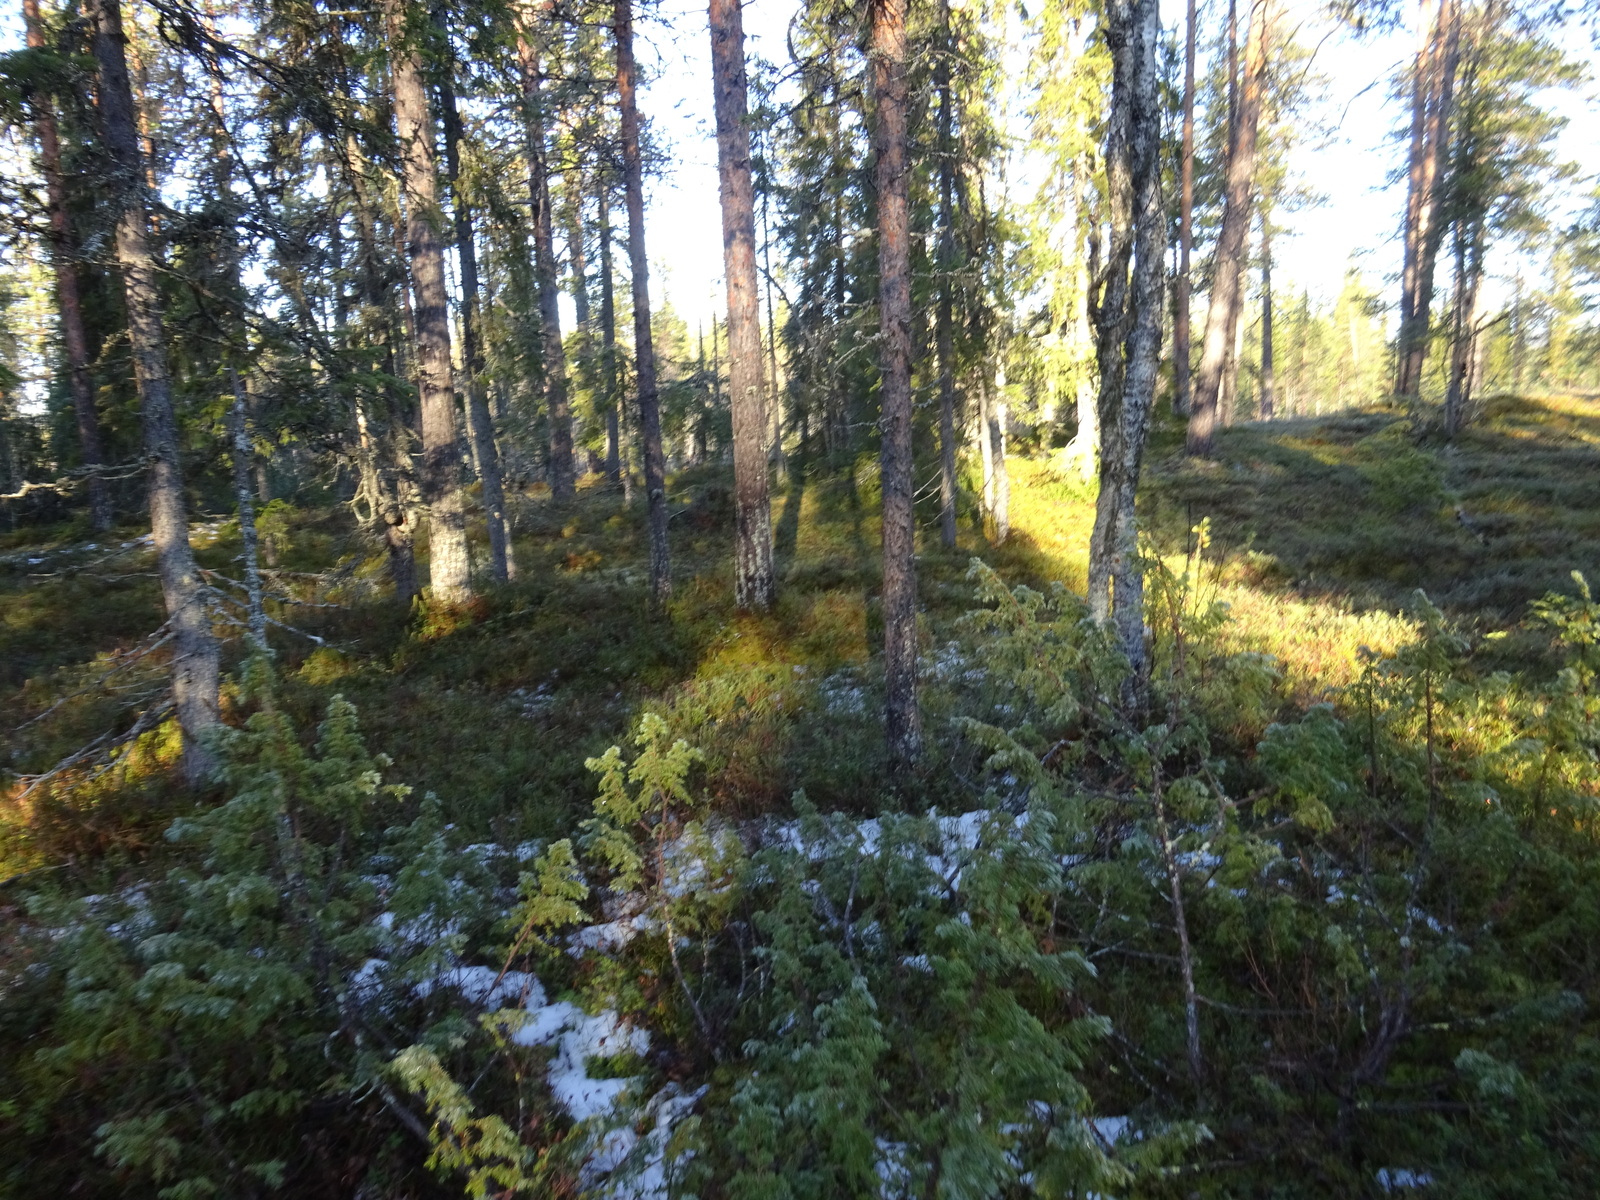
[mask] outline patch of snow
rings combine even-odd
[[[531,1006],[544,1003],[544,991],[538,980],[528,973],[515,971],[500,972],[485,966],[457,966],[415,986],[415,994],[424,998],[439,988],[448,988],[458,992],[472,1004],[491,1010],[502,1008],[507,1000],[521,1001]]]
[[[1419,1189],[1429,1187],[1434,1183],[1431,1174],[1425,1171],[1406,1168],[1381,1168],[1376,1173],[1376,1179],[1380,1187],[1385,1191],[1394,1191],[1404,1189]]]
[[[654,931],[659,925],[654,919],[642,914],[637,914],[616,920],[585,926],[579,929],[567,939],[570,953],[577,957],[587,951],[614,953],[628,944],[637,934]]]
[[[635,1077],[593,1079],[588,1076],[589,1059],[612,1057],[626,1053],[642,1054],[649,1048],[649,1033],[623,1022],[614,1011],[604,1011],[592,1017],[568,1001],[528,1007],[533,1019],[514,1034],[512,1040],[521,1045],[556,1045],[556,1054],[549,1065],[548,1080],[554,1097],[577,1122],[611,1117],[625,1093],[636,1085]]]
[[[1111,1116],[1105,1117],[1093,1118],[1090,1123],[1097,1137],[1109,1147],[1126,1140],[1133,1140],[1131,1136],[1130,1119],[1126,1116]]]

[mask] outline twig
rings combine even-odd
[[[67,703],[105,685],[109,679],[148,656],[168,641],[173,636],[165,623],[145,639],[149,644],[128,652],[118,663],[92,683],[86,685],[62,697],[45,710],[14,728],[13,734],[18,733],[43,720]]]
[[[67,472],[55,480],[46,482],[26,482],[16,491],[0,495],[0,501],[20,500],[35,492],[69,493],[86,480],[95,477],[108,480],[117,480],[130,478],[144,471],[147,467],[145,460],[131,460],[125,463],[104,465],[99,464],[77,468]]]
[[[17,799],[24,799],[40,786],[61,773],[83,762],[97,753],[108,756],[117,749],[136,739],[156,725],[173,711],[173,705],[169,694],[166,698],[146,709],[127,732],[117,737],[109,731],[64,758],[43,774],[35,776],[21,776],[29,781]],[[101,761],[102,770],[91,776],[87,782],[99,777],[111,765],[107,756]]]

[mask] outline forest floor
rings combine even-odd
[[[662,617],[646,611],[642,514],[594,477],[567,508],[526,497],[517,514],[517,582],[488,590],[466,612],[405,611],[382,592],[382,560],[343,505],[270,509],[265,522],[280,552],[274,590],[312,603],[274,604],[283,701],[309,727],[335,692],[355,702],[370,747],[394,760],[390,777],[436,795],[464,834],[510,842],[567,833],[594,793],[585,759],[622,740],[647,708],[693,735],[707,756],[706,787],[735,816],[773,809],[801,788],[820,808],[875,809],[886,789],[873,657],[881,643],[875,465],[863,454],[853,471],[835,466],[780,476],[772,499],[781,599],[769,615],[738,615],[731,604],[731,477],[722,467],[683,471],[671,484],[674,599]],[[1153,550],[1176,564],[1197,551],[1196,527],[1206,523],[1205,588],[1230,608],[1229,641],[1275,656],[1301,703],[1355,679],[1363,650],[1388,651],[1413,636],[1406,609],[1418,587],[1474,633],[1504,632],[1491,653],[1526,667],[1531,642],[1520,629],[1529,602],[1551,590],[1571,591],[1570,571],[1600,572],[1600,401],[1554,396],[1494,399],[1486,419],[1451,445],[1415,436],[1399,413],[1376,411],[1242,425],[1223,431],[1214,463],[1186,461],[1175,422],[1160,423],[1151,440],[1142,503]],[[133,526],[111,541],[86,539],[79,528],[0,534],[0,769],[37,774],[109,729],[128,728],[131,701],[160,687],[159,655],[136,654],[161,621],[151,555]],[[117,768],[84,785],[80,769],[26,795],[17,783],[0,803],[0,877],[69,861],[86,888],[138,865],[187,799],[170,785],[171,739],[154,733],[122,752]],[[936,511],[922,513],[919,565],[930,725],[938,725],[941,651],[974,601],[969,562],[982,557],[1008,582],[1083,588],[1093,493],[1049,459],[1012,459],[1011,539],[995,548],[969,513],[954,552],[938,547]],[[204,568],[237,577],[238,534],[223,514],[196,529],[196,550]],[[962,780],[951,779],[950,802],[960,805]]]

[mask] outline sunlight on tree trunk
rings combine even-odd
[[[877,108],[874,128],[879,219],[878,228],[881,401],[881,483],[883,518],[883,616],[885,635],[886,735],[891,761],[904,768],[920,755],[922,735],[917,697],[916,584],[911,380],[911,292],[906,63],[906,0],[871,0],[869,56],[873,97]]]
[[[759,316],[760,299],[756,265],[754,198],[751,168],[744,38],[739,0],[710,0],[709,11],[728,316],[729,386],[733,432],[735,508],[735,600],[738,608],[768,609],[774,601],[772,538],[767,472],[763,350]]]
[[[453,81],[449,77],[455,66],[452,60],[443,65],[447,76],[439,85],[447,163],[447,176],[451,190],[461,298],[462,359],[465,377],[468,430],[479,478],[488,534],[491,575],[502,583],[516,576],[497,440],[484,384],[486,370],[482,348],[480,287],[475,236],[475,213],[463,190],[461,159],[462,130]]]
[[[406,248],[414,297],[416,371],[420,402],[423,450],[420,485],[429,516],[429,557],[431,589],[435,599],[450,605],[471,598],[472,592],[451,359],[448,296],[439,230],[444,226],[438,203],[434,124],[422,75],[420,28],[409,28],[404,0],[385,0],[393,95],[406,213]]]
[[[1227,158],[1226,183],[1221,229],[1215,249],[1213,279],[1195,395],[1187,433],[1187,453],[1208,458],[1213,452],[1215,431],[1219,421],[1226,423],[1232,404],[1224,406],[1223,385],[1238,332],[1242,295],[1241,287],[1257,154],[1257,137],[1268,63],[1268,49],[1279,0],[1254,0],[1247,38],[1245,73],[1232,123]]]
[[[1099,282],[1087,301],[1096,332],[1100,378],[1099,409],[1101,440],[1098,495],[1090,551],[1088,599],[1091,618],[1111,625],[1131,669],[1124,703],[1142,705],[1149,668],[1145,643],[1142,565],[1138,553],[1135,499],[1156,380],[1161,335],[1166,233],[1160,190],[1160,114],[1156,57],[1160,30],[1157,0],[1111,0],[1107,7],[1106,36],[1112,55],[1113,74],[1105,146],[1108,215],[1103,268],[1093,263],[1090,271]]]

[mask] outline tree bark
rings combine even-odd
[[[1482,230],[1475,225],[1457,234],[1455,292],[1450,367],[1446,396],[1444,420],[1446,437],[1453,440],[1467,423],[1471,401],[1476,352],[1478,313],[1482,276]]]
[[[952,51],[949,0],[940,0],[941,33],[934,70],[934,81],[939,100],[938,153],[939,204],[938,289],[935,338],[939,385],[939,435],[940,457],[941,541],[946,550],[956,546],[956,458],[952,275],[955,267],[953,192],[954,186],[953,103],[949,61]]]
[[[207,609],[206,592],[190,546],[177,423],[172,400],[156,260],[148,231],[146,171],[139,140],[119,0],[90,0],[99,83],[99,109],[105,144],[116,175],[113,192],[117,209],[115,251],[124,286],[130,346],[141,403],[153,542],[167,615],[174,637],[172,672],[174,705],[183,737],[183,771],[191,785],[204,781],[213,764],[202,738],[218,722],[219,652]]]
[[[773,276],[771,262],[771,236],[769,216],[770,194],[770,174],[765,180],[762,192],[762,245],[767,323],[767,346],[769,373],[769,408],[771,419],[772,457],[781,472],[787,467],[783,443],[783,402],[779,387]]]
[[[68,366],[69,386],[84,467],[89,468],[104,466],[104,450],[96,412],[94,388],[77,273],[77,243],[67,204],[67,192],[53,102],[49,96],[35,97],[37,130],[40,146],[40,164],[45,180],[52,264],[55,276],[61,333]],[[91,473],[85,481],[92,527],[97,533],[109,529],[113,522],[112,500],[104,478]],[[29,48],[42,49],[46,43],[38,0],[22,0],[27,42]]]
[[[413,525],[401,490],[408,485],[410,431],[403,417],[407,406],[392,384],[382,389],[387,402],[386,427],[374,436],[365,398],[358,394],[353,404],[364,489],[368,495],[371,521],[384,543],[395,596],[409,606],[420,593],[416,570]],[[357,169],[361,160],[360,145],[351,134],[346,143],[346,171],[362,263],[361,292],[367,321],[384,336],[373,361],[387,377],[397,377],[402,370],[395,319],[395,290],[380,253],[379,215]],[[270,538],[266,544],[269,565],[274,565]],[[269,497],[260,492],[258,475],[258,496],[264,504]]]
[[[978,444],[980,464],[981,492],[981,508],[987,537],[987,523],[994,511],[995,503],[994,450],[993,446],[989,388],[986,380],[980,375],[978,381]]]
[[[535,38],[535,18],[530,6],[523,6],[518,41],[524,108],[524,122],[533,233],[533,267],[539,295],[542,368],[549,427],[550,482],[552,497],[557,503],[570,500],[575,493],[575,471],[566,361],[560,329],[558,272],[553,247],[553,216],[547,161],[546,131],[542,92],[542,70]]]
[[[1278,0],[1254,0],[1247,40],[1246,67],[1228,150],[1226,188],[1221,229],[1218,239],[1203,349],[1187,436],[1187,450],[1190,455],[1209,457],[1214,450],[1214,436],[1219,417],[1219,396],[1239,322],[1244,251],[1248,232],[1256,158],[1258,128],[1267,71],[1267,51]]]
[[[423,450],[419,485],[429,513],[430,580],[435,600],[459,604],[472,596],[452,372],[448,304],[443,251],[439,236],[443,221],[438,201],[434,124],[425,89],[416,32],[407,29],[405,0],[384,0],[391,61],[391,77],[406,213],[406,251],[410,267]]]
[[[890,759],[900,769],[919,758],[922,738],[917,689],[915,529],[910,368],[911,291],[906,58],[907,0],[872,0],[869,57],[873,97],[876,103],[875,135],[880,279],[881,449],[880,453],[883,554],[883,617],[885,636],[886,734]]]
[[[1092,273],[1098,282],[1089,297],[1089,312],[1096,331],[1100,375],[1099,412],[1101,435],[1098,497],[1090,551],[1088,604],[1094,620],[1110,623],[1130,669],[1123,699],[1129,705],[1141,704],[1147,692],[1148,662],[1144,638],[1143,577],[1138,555],[1135,498],[1153,398],[1160,347],[1166,237],[1160,190],[1160,112],[1156,50],[1160,32],[1157,0],[1107,0],[1105,22],[1106,39],[1112,55],[1112,93],[1105,148],[1108,219],[1104,264]]]
[[[244,581],[246,585],[249,639],[254,653],[264,653],[267,649],[267,625],[258,549],[258,536],[250,476],[253,448],[249,427],[246,396],[236,369],[229,367],[228,373],[233,397],[232,414],[232,454],[237,513],[243,550]]]
[[[1193,239],[1195,94],[1195,71],[1197,40],[1196,0],[1187,0],[1185,59],[1180,177],[1179,266],[1175,282],[1176,302],[1174,337],[1175,396],[1174,409],[1178,415],[1187,416],[1192,409],[1191,288],[1191,262]]]
[[[1089,368],[1089,361],[1095,354],[1095,337],[1088,314],[1086,301],[1091,287],[1090,255],[1085,252],[1085,235],[1092,229],[1089,193],[1089,179],[1092,169],[1088,155],[1080,155],[1073,170],[1074,219],[1079,238],[1076,260],[1075,303],[1071,323],[1076,374],[1076,430],[1068,451],[1069,459],[1075,462],[1083,482],[1090,483],[1097,479],[1100,442],[1097,392]]]
[[[462,187],[460,149],[462,129],[453,82],[454,59],[446,63],[446,75],[440,87],[448,177],[451,191],[461,297],[462,356],[465,375],[469,435],[479,476],[489,544],[491,575],[502,583],[515,577],[515,567],[499,452],[485,385],[486,370],[482,346],[481,301],[475,239],[475,215]]]
[[[990,427],[988,440],[989,452],[993,455],[990,475],[993,485],[992,511],[994,522],[994,539],[996,544],[1004,544],[1009,538],[1009,506],[1010,492],[1009,475],[1006,461],[1008,430],[1008,409],[1004,394],[1004,372],[1002,368],[997,377],[993,397],[985,406]]]
[[[740,0],[710,0],[709,9],[728,320],[729,385],[733,435],[735,491],[735,602],[739,608],[764,610],[772,605],[775,591],[765,435],[764,370],[757,271],[753,182],[751,172],[746,65]]]
[[[1264,420],[1272,420],[1275,414],[1275,389],[1273,327],[1272,261],[1270,211],[1263,205],[1261,221],[1262,283],[1262,305],[1260,382],[1260,417]]]
[[[1414,400],[1420,393],[1421,379],[1428,352],[1430,315],[1437,255],[1445,228],[1440,215],[1445,196],[1442,177],[1449,150],[1449,124],[1460,51],[1460,0],[1441,0],[1431,29],[1427,20],[1428,0],[1423,1],[1420,24],[1423,34],[1414,73],[1411,142],[1408,157],[1408,184],[1395,394]]]
[[[623,445],[626,432],[626,423],[618,384],[613,262],[610,218],[611,194],[602,172],[597,172],[598,235],[600,255],[600,275],[601,376],[607,415],[607,475],[612,484],[622,486],[625,504],[632,504],[632,481]]]
[[[634,57],[632,0],[614,0],[614,27],[621,136],[631,275],[635,340],[635,357],[647,508],[651,597],[658,608],[670,597],[672,586],[667,528],[668,518],[656,368],[652,335],[644,220],[643,174],[639,141],[639,117],[636,98],[637,70]]]

